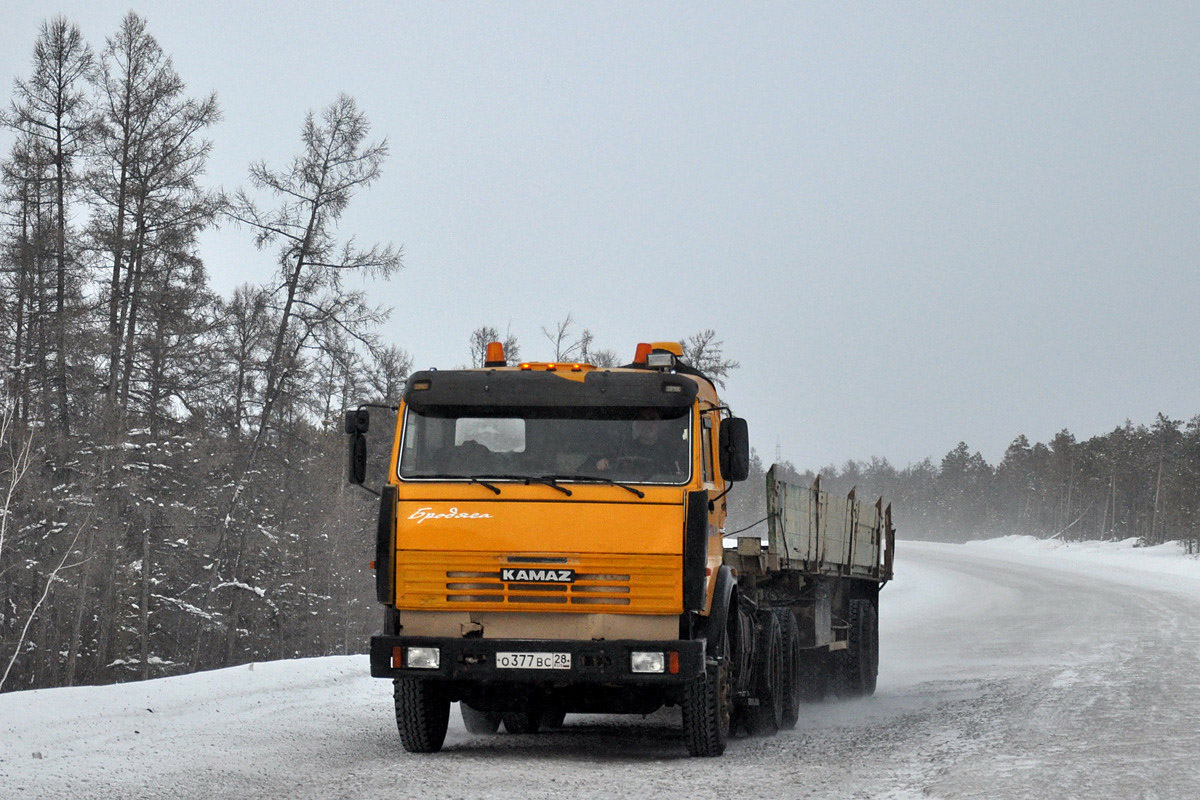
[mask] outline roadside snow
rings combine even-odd
[[[965,552],[976,552],[994,559],[1068,571],[1095,574],[1097,568],[1102,568],[1104,580],[1139,586],[1149,583],[1157,588],[1162,588],[1200,596],[1200,557],[1187,555],[1181,542],[1171,542],[1151,547],[1138,547],[1136,538],[1112,542],[1091,541],[1073,542],[1040,539],[1030,536],[1009,536],[969,542],[961,546]]]
[[[964,544],[900,541],[895,580],[883,590],[880,607],[881,666],[878,692],[874,698],[807,704],[796,729],[771,738],[736,738],[721,759],[687,759],[674,708],[641,717],[571,715],[564,730],[531,736],[467,734],[455,708],[443,753],[415,757],[402,751],[391,715],[391,684],[370,678],[365,656],[349,656],[262,663],[141,683],[0,694],[0,800],[76,797],[119,798],[472,798],[653,797],[662,799],[708,797],[734,773],[748,795],[788,798],[1000,798],[1190,797],[1200,783],[1200,676],[1195,667],[1200,638],[1200,560],[1181,555],[1179,547],[1135,548],[1131,542],[1070,544],[1008,537]]]
[[[328,762],[344,764],[389,750],[395,729],[385,712],[390,701],[390,684],[370,679],[365,655],[260,663],[163,679],[98,687],[79,687],[16,692],[0,696],[0,794],[1,798],[79,797],[137,797],[200,796],[207,786],[214,796],[257,796],[273,784],[279,789],[297,787],[278,785],[279,773],[288,774],[287,765]],[[364,750],[364,735],[378,747]]]

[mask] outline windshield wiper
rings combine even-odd
[[[488,481],[482,480],[477,476],[443,473],[437,473],[433,474],[420,474],[409,476],[410,477],[422,479],[436,479],[462,480],[481,485],[498,495],[502,492],[500,489]]]
[[[573,493],[571,490],[558,484],[553,477],[547,476],[542,476],[534,477],[530,476],[525,479],[527,484],[531,482],[536,482],[544,484],[553,488],[570,497]]]
[[[556,475],[558,479],[582,482],[590,482],[599,483],[616,486],[626,490],[641,498],[646,497],[644,492],[632,486],[614,480],[610,478],[592,475],[575,474],[577,475]]]
[[[501,494],[501,490],[494,485],[475,476],[467,476],[467,479],[471,482],[481,485],[498,495]]]
[[[482,477],[494,480],[509,480],[522,482],[526,485],[537,483],[549,486],[569,496],[573,494],[571,490],[558,484],[553,477],[509,474],[488,474]]]

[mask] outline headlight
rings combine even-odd
[[[665,657],[663,652],[632,652],[631,657],[631,671],[634,673],[663,673],[665,670]]]
[[[440,652],[438,648],[432,647],[407,647],[405,655],[405,667],[421,669],[438,669],[440,665]]]

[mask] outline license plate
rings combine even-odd
[[[571,653],[535,652],[496,652],[496,668],[513,669],[533,669],[566,670],[571,669]]]

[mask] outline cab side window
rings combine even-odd
[[[702,421],[701,441],[702,455],[701,453],[702,476],[703,483],[711,483],[713,479],[712,436],[712,420],[710,416],[705,416]]]

